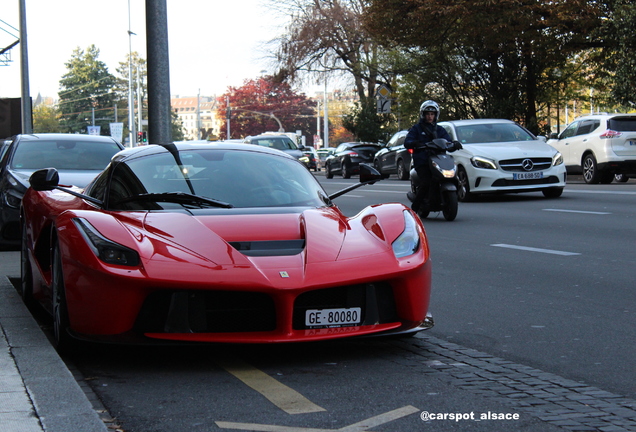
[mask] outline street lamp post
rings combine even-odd
[[[136,132],[135,128],[134,105],[133,86],[132,81],[133,77],[132,56],[132,35],[135,35],[131,30],[130,0],[128,0],[128,7],[129,27],[128,31],[129,41],[129,77],[128,81],[129,87],[128,91],[129,133],[129,146],[133,147],[135,142]]]

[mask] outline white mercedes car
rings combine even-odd
[[[541,191],[546,198],[560,197],[566,184],[566,170],[561,153],[546,143],[545,137],[537,137],[513,121],[501,119],[476,119],[439,122],[440,126],[444,127],[453,139],[461,142],[464,149],[451,153],[458,167],[458,176],[460,187],[458,192],[460,201],[468,201],[477,194],[492,193],[512,193]]]

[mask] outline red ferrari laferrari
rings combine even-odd
[[[61,185],[55,168],[35,171],[22,202],[22,293],[26,302],[40,302],[54,317],[55,342],[60,350],[72,346],[77,339],[129,343],[169,341],[256,343],[313,341],[364,335],[408,334],[433,326],[428,312],[431,277],[428,243],[422,223],[407,206],[395,203],[369,206],[353,217],[345,217],[332,200],[348,191],[382,179],[372,167],[363,166],[359,183],[329,196],[303,164],[282,152],[248,144],[215,143],[152,145],[125,150],[114,156],[110,164],[84,189]]]

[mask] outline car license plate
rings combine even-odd
[[[632,140],[629,140],[628,143],[631,146],[636,146],[636,141]]]
[[[326,326],[332,326],[336,327],[341,326],[359,324],[361,321],[361,308],[355,308],[318,309],[306,310],[305,325],[309,327]]]
[[[513,173],[513,180],[520,180],[535,179],[539,179],[543,178],[543,172],[530,172],[526,173]]]

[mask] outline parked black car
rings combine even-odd
[[[20,244],[22,233],[20,226],[20,207],[22,198],[29,185],[29,177],[35,170],[51,167],[58,169],[61,184],[84,187],[107,166],[114,154],[125,148],[120,143],[111,137],[80,134],[44,134],[22,134],[7,139],[3,144],[7,144],[0,162],[0,245],[14,247]]]
[[[337,146],[333,154],[327,157],[325,164],[325,176],[332,179],[335,173],[340,173],[345,178],[349,179],[352,175],[359,174],[360,168],[360,163],[365,163],[372,164],[375,154],[381,149],[381,145],[376,143],[348,142]]]
[[[374,161],[374,167],[383,175],[397,174],[397,177],[401,180],[408,180],[411,162],[411,154],[409,150],[404,147],[404,142],[408,133],[407,129],[394,134],[387,144],[386,144],[375,154]]]

